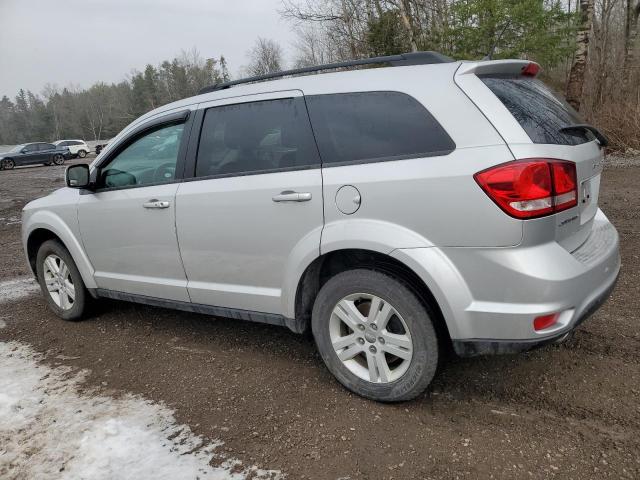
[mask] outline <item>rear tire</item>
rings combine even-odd
[[[87,152],[83,150],[79,150],[78,155],[79,158],[85,158],[87,156]]]
[[[340,383],[353,392],[366,398],[383,402],[395,402],[413,399],[425,390],[432,380],[437,369],[439,356],[437,335],[432,322],[433,315],[429,307],[424,305],[407,286],[395,278],[373,270],[357,269],[339,273],[326,282],[316,297],[312,314],[312,329],[317,347],[327,367]],[[377,313],[372,315],[372,306]]]
[[[64,164],[64,159],[63,155],[59,154],[55,154],[52,158],[52,160],[54,164],[59,166]]]
[[[72,321],[79,321],[86,312],[90,297],[76,265],[67,249],[58,240],[48,240],[41,245],[38,251],[36,262],[37,276],[42,292],[49,307],[56,315],[65,320]]]

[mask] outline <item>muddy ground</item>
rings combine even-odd
[[[640,160],[606,167],[599,204],[621,233],[623,271],[615,291],[606,305],[581,327],[569,344],[548,347],[521,355],[449,360],[426,393],[413,402],[385,406],[362,399],[344,390],[326,371],[310,339],[281,328],[104,300],[94,317],[81,323],[66,323],[53,317],[38,294],[4,303],[0,316],[8,325],[0,331],[0,340],[19,340],[46,354],[46,362],[90,369],[89,384],[113,395],[131,391],[175,408],[177,421],[189,424],[196,433],[225,441],[223,450],[249,464],[281,470],[293,479],[528,478],[640,478],[640,288]],[[62,185],[62,167],[32,167],[0,172],[0,282],[28,275],[20,242],[20,209],[29,201]]]

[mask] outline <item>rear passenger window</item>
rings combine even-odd
[[[443,128],[427,110],[414,98],[399,92],[365,92],[357,93],[318,95],[306,97],[310,116],[323,164],[327,165],[354,162],[378,161],[441,155],[446,155],[455,149],[455,144]]]
[[[319,167],[319,158],[302,98],[290,98],[230,105],[211,108],[206,111],[201,132],[196,165],[196,177],[216,176],[225,176],[304,168]]]

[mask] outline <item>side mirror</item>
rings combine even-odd
[[[67,167],[65,174],[65,179],[67,187],[79,189],[88,187],[90,183],[90,175],[89,166],[85,164],[78,164]]]

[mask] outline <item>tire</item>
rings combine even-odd
[[[422,303],[407,286],[395,278],[376,271],[365,269],[356,269],[340,273],[328,280],[317,295],[312,312],[312,331],[319,352],[328,369],[342,385],[354,393],[369,399],[384,402],[395,402],[413,399],[424,391],[432,380],[437,370],[439,355],[437,334],[432,322],[433,314],[430,308]],[[385,327],[373,330],[373,323],[368,315],[372,304],[379,305],[378,318],[386,318],[385,312],[392,312]],[[348,309],[341,309],[340,305],[349,305],[358,309],[354,316],[359,320],[352,323],[353,317],[346,314],[350,321],[343,320]],[[336,345],[349,345],[343,348],[334,348],[335,339],[340,339]],[[390,350],[396,352],[404,358],[390,354]],[[342,361],[347,357],[353,356],[353,352],[359,352],[352,358]],[[349,322],[353,328],[347,327]]]
[[[72,321],[77,321],[81,319],[86,312],[90,298],[76,265],[67,249],[58,240],[48,240],[41,245],[38,251],[36,262],[37,270],[37,276],[42,292],[49,307],[56,315],[65,320]],[[58,267],[63,266],[54,259],[58,259],[65,264],[68,270],[68,276],[72,284],[74,292],[74,298],[72,303],[62,304],[54,298],[54,292],[50,292],[47,283],[52,283],[55,287],[61,283],[56,281],[55,276],[49,273],[53,270],[45,262],[55,261]],[[62,298],[60,292],[57,291],[58,299]],[[61,268],[61,273],[66,277],[65,273]]]
[[[15,166],[15,161],[12,159],[3,159],[0,163],[0,169],[5,170],[10,170],[14,168]]]
[[[79,158],[85,158],[87,156],[87,152],[84,150],[79,150],[77,155],[78,155]]]
[[[52,158],[53,165],[54,164],[59,166],[64,164],[64,156],[60,154],[55,154]]]

